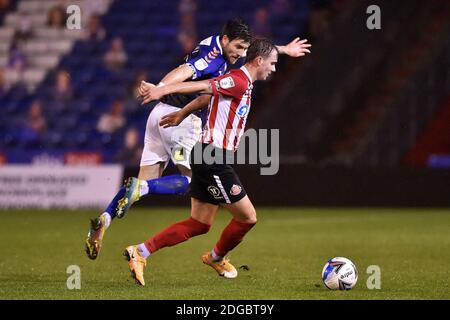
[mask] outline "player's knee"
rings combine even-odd
[[[247,213],[246,213],[244,217],[241,221],[242,222],[249,224],[256,224],[257,222],[257,218],[256,211],[254,210],[252,210]]]
[[[258,223],[257,222],[257,214],[255,208],[254,210],[254,206],[251,211],[250,217],[249,221],[250,219],[249,223],[254,224]]]
[[[209,232],[211,226],[206,224],[205,224],[197,226],[194,230],[191,231],[191,237],[205,234]]]
[[[202,232],[199,234],[204,234],[208,233],[211,227],[211,225],[206,224],[205,223],[199,231],[200,232]]]
[[[248,219],[246,222],[249,224],[255,225],[257,222],[257,220],[256,215],[255,217]]]
[[[190,169],[189,170],[186,166],[179,164],[177,166],[183,176],[186,176],[190,178],[192,177],[192,173]]]
[[[164,165],[163,161],[152,165],[142,166],[141,165],[138,175],[138,179],[143,180],[148,180],[155,179],[161,177],[162,173],[164,169]]]

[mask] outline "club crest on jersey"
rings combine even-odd
[[[230,192],[230,194],[234,196],[238,195],[242,192],[242,188],[238,185],[236,185],[234,184],[231,189]]]
[[[218,199],[222,198],[221,193],[220,195],[220,191],[217,187],[213,186],[209,186],[207,189],[210,194],[216,199]]]
[[[221,79],[219,83],[221,88],[226,89],[231,88],[235,86],[235,84],[232,78],[233,77],[228,77]]]
[[[203,58],[198,60],[194,63],[195,68],[200,71],[204,70],[208,67],[208,63]]]
[[[244,117],[248,114],[249,110],[249,106],[247,105],[243,105],[238,108],[237,112],[236,112],[239,117]]]

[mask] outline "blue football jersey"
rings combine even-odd
[[[193,69],[194,73],[192,80],[203,80],[218,77],[224,74],[227,68],[227,64],[224,56],[223,55],[222,48],[220,44],[219,36],[212,36],[202,41],[192,52],[186,59],[186,63]]]
[[[185,58],[185,63],[191,67],[193,71],[193,77],[186,81],[199,81],[214,78],[225,74],[227,67],[226,59],[224,57],[222,48],[220,44],[219,36],[212,36],[200,42],[198,46]],[[175,107],[182,108],[193,100],[199,95],[195,94],[171,94],[161,99],[162,102]],[[203,113],[198,114],[202,119],[204,121],[205,114]]]

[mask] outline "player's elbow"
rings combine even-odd
[[[185,78],[188,79],[192,78],[194,74],[194,72],[191,66],[187,64],[184,64],[179,67]]]

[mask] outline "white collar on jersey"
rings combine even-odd
[[[240,68],[246,75],[249,79],[252,84],[253,82],[253,80],[248,70],[245,66],[245,65]]]
[[[223,56],[223,51],[220,41],[220,36],[216,36],[216,42],[220,50],[220,52]]]

